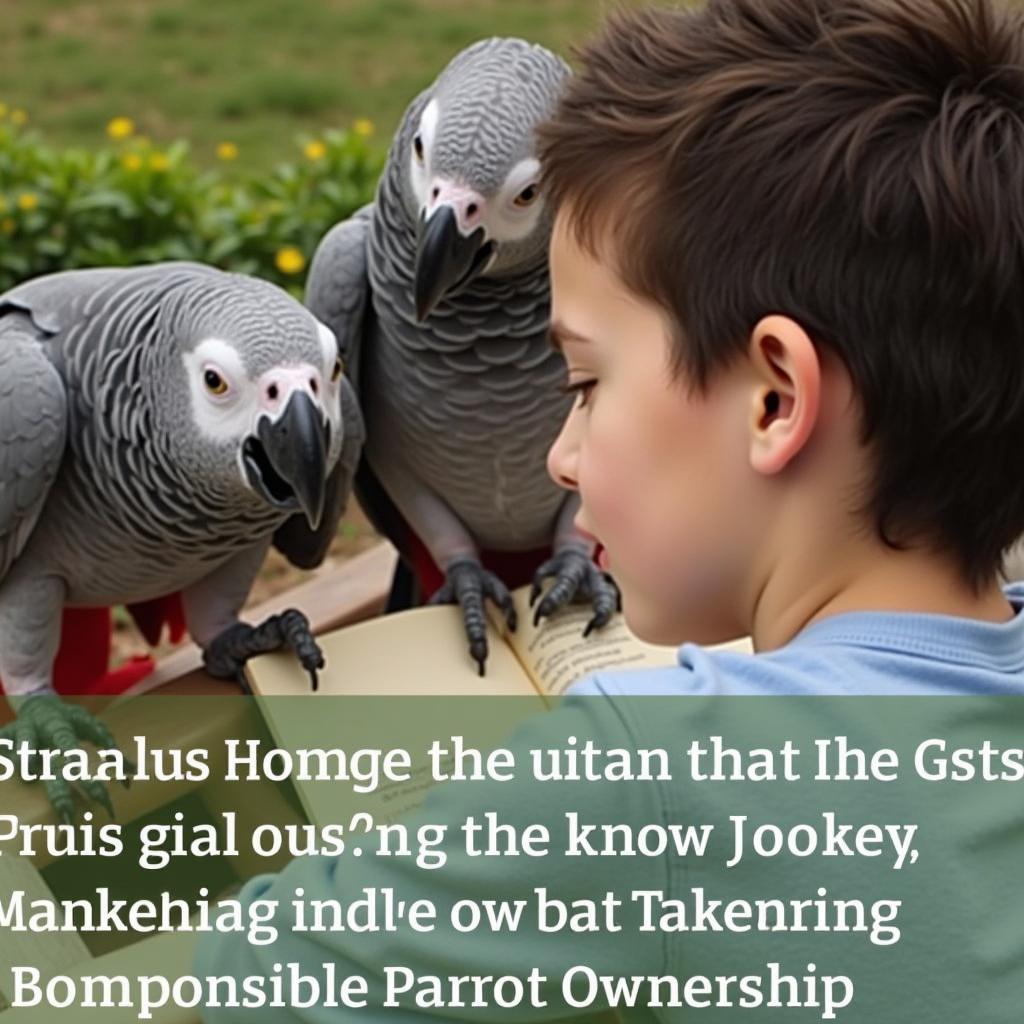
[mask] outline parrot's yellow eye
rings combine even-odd
[[[539,194],[539,188],[537,184],[531,184],[521,191],[516,197],[514,201],[515,205],[523,208],[528,207],[534,203]]]
[[[422,163],[424,159],[424,149],[421,136],[418,134],[414,136],[413,147],[415,155],[418,161]]]
[[[330,379],[332,384],[337,383],[341,377],[343,372],[343,364],[340,357],[335,360],[332,370]]]
[[[222,395],[226,393],[228,389],[228,384],[221,375],[211,368],[204,371],[204,382],[206,387],[209,392],[215,395]]]

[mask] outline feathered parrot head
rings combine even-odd
[[[479,276],[505,277],[533,269],[545,260],[551,228],[539,179],[540,166],[536,156],[535,127],[551,114],[570,71],[566,63],[548,50],[515,38],[492,38],[478,42],[456,55],[434,83],[408,108],[389,155],[389,165],[401,175],[401,191],[416,237],[415,285],[417,316],[423,320],[443,296],[454,294]]]
[[[335,334],[281,288],[258,279],[182,263],[184,282],[168,290],[158,308],[156,326],[165,372],[149,382],[149,401],[156,419],[154,440],[169,446],[167,462],[187,467],[197,484],[219,503],[231,504],[232,496],[247,495],[282,513],[303,512],[314,529],[322,516],[327,476],[338,459],[343,443],[339,393],[343,372]]]

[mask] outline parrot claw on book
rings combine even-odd
[[[311,632],[309,622],[305,615],[296,609],[289,609],[270,617],[257,626],[241,623],[235,623],[217,635],[205,649],[203,657],[206,670],[216,677],[237,680],[246,692],[251,692],[243,672],[244,663],[251,657],[288,647],[294,652],[309,675],[312,691],[317,692],[319,683],[318,672],[325,664],[322,652]]]
[[[84,708],[64,701],[53,693],[47,693],[27,698],[20,706],[17,719],[0,730],[0,737],[11,740],[19,746],[27,746],[36,750],[45,749],[67,751],[77,747],[81,740],[89,741],[99,749],[117,749],[117,743],[107,727],[98,719]],[[58,818],[65,824],[72,824],[75,817],[74,791],[71,784],[62,778],[44,780],[44,787],[48,798]],[[95,780],[82,780],[75,783],[75,787],[87,801],[92,801],[105,809],[111,820],[115,818],[113,805],[105,785]]]
[[[575,547],[565,547],[558,551],[538,568],[531,587],[530,606],[536,605],[533,622],[536,626],[543,617],[551,615],[578,595],[592,603],[594,614],[585,627],[583,635],[587,636],[594,630],[607,624],[616,611],[621,611],[621,595],[617,585],[609,574],[601,570],[586,551]],[[555,577],[555,582],[539,602],[543,581],[549,577]]]
[[[517,625],[517,618],[512,597],[506,585],[492,572],[486,569],[474,558],[462,558],[447,565],[445,583],[429,600],[429,604],[454,603],[460,605],[471,655],[476,663],[480,677],[485,674],[485,665],[489,650],[486,637],[486,618],[484,608],[484,598],[490,598],[500,608],[509,630],[515,632]]]

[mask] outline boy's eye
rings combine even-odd
[[[593,390],[597,383],[597,379],[590,379],[567,383],[562,386],[562,392],[570,394],[580,394],[579,408],[586,406]]]

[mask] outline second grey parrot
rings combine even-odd
[[[294,649],[315,682],[322,658],[305,617],[293,609],[254,627],[237,618],[275,532],[301,511],[314,538],[334,532],[362,445],[362,421],[331,331],[284,291],[266,282],[194,264],[174,263],[129,269],[71,271],[38,278],[0,296],[0,679],[19,716],[4,733],[28,744],[68,748],[80,738],[112,743],[98,721],[55,697],[50,680],[64,607],[108,606],[181,592],[187,626],[212,674],[234,678],[248,656],[287,645]],[[71,816],[71,792],[60,783],[50,794],[63,817]],[[102,786],[82,784],[94,800],[107,797]],[[277,542],[288,550],[286,533]]]
[[[536,608],[538,619],[579,595],[593,603],[594,615],[587,629],[606,623],[618,604],[617,587],[593,562],[593,542],[573,526],[579,499],[556,486],[546,472],[546,455],[568,411],[565,361],[549,344],[548,214],[545,209],[535,148],[534,128],[551,113],[570,69],[546,49],[517,39],[493,38],[476,43],[456,56],[433,84],[412,102],[393,141],[374,203],[334,228],[322,240],[311,266],[305,301],[335,332],[347,356],[366,422],[367,441],[355,491],[372,518],[395,543],[406,562],[420,569],[424,551],[440,585],[432,600],[457,601],[463,610],[471,652],[482,674],[487,652],[483,601],[496,600],[514,629],[514,612],[506,581],[486,566],[488,552],[530,558],[534,601],[547,577],[555,580]]]

